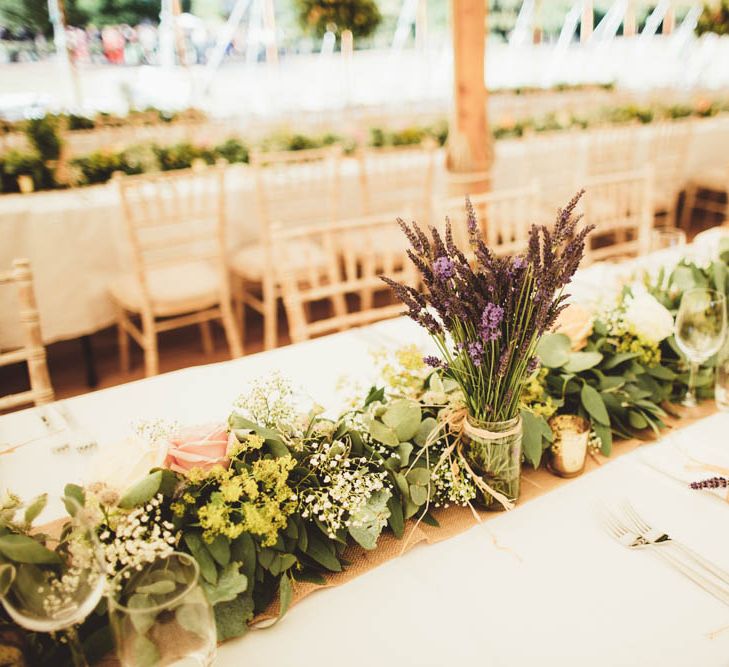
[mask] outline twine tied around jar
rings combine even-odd
[[[476,426],[469,419],[467,409],[463,407],[446,407],[439,413],[437,423],[426,439],[421,452],[425,452],[440,439],[447,436],[453,436],[453,440],[443,452],[433,470],[437,469],[455,454],[456,459],[450,463],[455,475],[458,471],[459,464],[464,468],[476,486],[483,492],[491,496],[507,510],[512,510],[515,504],[503,494],[489,486],[471,467],[465,457],[462,450],[463,445],[462,436],[475,437],[487,440],[495,441],[518,433],[521,427],[521,418],[518,419],[513,427],[503,432],[496,432]],[[426,514],[431,503],[429,494],[424,509],[402,547],[401,554],[405,552],[411,537]],[[471,510],[476,521],[480,524],[481,518],[469,500],[468,505]],[[418,455],[410,465],[406,473],[413,469],[420,455]]]

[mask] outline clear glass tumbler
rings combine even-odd
[[[109,607],[109,615],[119,660],[124,667],[159,667],[171,665],[178,667],[208,666],[212,664],[216,650],[216,630],[213,611],[199,583],[199,568],[195,560],[187,554],[177,552],[138,568],[133,565],[128,566],[113,579]]]

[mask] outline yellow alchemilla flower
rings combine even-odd
[[[220,486],[220,492],[225,502],[232,503],[239,500],[243,494],[243,481],[240,476],[225,479]]]

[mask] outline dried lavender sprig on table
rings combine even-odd
[[[408,315],[431,334],[441,353],[443,359],[427,358],[430,365],[440,365],[462,388],[470,418],[484,422],[505,421],[517,416],[523,384],[538,365],[535,350],[540,337],[553,326],[559,314],[566,306],[563,289],[570,281],[583,257],[586,237],[593,227],[587,226],[577,230],[581,216],[573,213],[584,191],[580,191],[559,213],[553,229],[535,225],[530,228],[527,252],[523,255],[499,257],[485,245],[481,237],[476,216],[470,201],[466,198],[466,207],[470,249],[476,259],[473,266],[454,242],[450,223],[447,219],[444,239],[435,227],[430,227],[430,239],[414,222],[410,225],[397,220],[411,245],[408,255],[421,274],[426,290],[422,293],[411,287],[382,277],[408,309]]]
[[[707,479],[690,483],[690,488],[695,490],[725,488],[729,487],[729,479],[717,476]]]

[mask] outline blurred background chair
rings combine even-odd
[[[361,190],[361,209],[364,216],[408,209],[418,223],[424,226],[431,224],[431,196],[433,192],[436,151],[436,143],[430,139],[417,146],[377,147],[361,147],[356,155],[359,162]]]
[[[374,216],[295,227],[276,225],[272,228],[272,240],[276,256],[282,259],[275,267],[277,281],[281,284],[291,341],[298,342],[323,334],[346,329],[401,315],[403,311],[402,303],[394,303],[390,288],[381,281],[380,276],[386,275],[399,282],[415,286],[418,279],[414,268],[404,252],[405,241],[397,248],[376,243],[379,237],[393,228],[396,213],[386,213]],[[303,271],[288,259],[302,244],[322,248],[327,260],[325,264],[309,263]]]
[[[26,362],[30,384],[30,390],[0,397],[0,411],[8,410],[28,404],[38,405],[53,402],[54,394],[47,366],[46,353],[41,334],[40,319],[33,287],[33,279],[29,261],[25,259],[15,259],[11,270],[0,273],[0,285],[14,285],[16,289],[20,324],[23,331],[24,344],[20,348],[0,353],[0,366]]]
[[[687,121],[664,121],[649,127],[648,151],[649,149],[648,162],[652,166],[654,175],[653,194],[653,202],[654,216],[661,217],[663,226],[674,226],[676,222],[676,214],[679,194],[685,187],[687,183],[688,154],[694,123]]]
[[[723,168],[710,169],[700,173],[689,181],[686,187],[686,195],[680,223],[681,228],[685,230],[690,229],[693,217],[697,211],[704,216],[708,213],[715,218],[714,224],[725,224],[729,218],[729,164]]]
[[[122,370],[129,368],[129,335],[144,351],[146,376],[156,375],[159,370],[158,333],[195,324],[199,325],[204,351],[209,354],[214,349],[210,320],[221,319],[232,358],[240,357],[243,351],[232,310],[229,281],[225,258],[225,169],[220,166],[144,176],[117,176],[125,222],[131,249],[133,271],[110,283],[109,290],[117,310],[118,343]],[[131,320],[130,315],[140,315],[141,328]]]
[[[328,148],[281,152],[252,153],[251,164],[255,172],[258,216],[260,223],[260,241],[243,246],[231,257],[230,268],[234,277],[234,290],[237,315],[245,331],[245,305],[251,307],[263,316],[264,348],[268,350],[276,347],[278,336],[278,302],[281,292],[275,278],[275,269],[282,259],[273,252],[271,240],[271,224],[300,225],[326,219],[335,220],[340,217],[341,146],[332,146]],[[287,259],[297,268],[306,267],[310,262],[319,267],[327,262],[326,256],[317,245],[302,236],[297,247],[287,254]]]
[[[586,193],[580,203],[586,223],[597,226],[589,238],[585,254],[585,264],[602,260],[619,260],[640,255],[648,251],[650,243],[650,235],[653,224],[653,196],[652,192],[653,172],[649,166],[638,170],[594,176],[587,180],[585,184]]]
[[[518,254],[526,250],[530,226],[538,222],[540,194],[539,182],[533,181],[529,186],[472,195],[470,200],[477,218],[478,228],[484,241],[497,255]],[[469,259],[474,259],[469,246],[466,209],[463,197],[455,197],[446,200],[440,205],[441,218],[448,217],[451,223],[455,243],[461,248]]]

